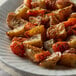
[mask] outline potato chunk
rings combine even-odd
[[[35,54],[37,54],[42,52],[45,51],[37,47],[35,47],[27,44],[25,45],[24,46],[26,52],[26,56],[27,54],[28,58],[34,62],[36,62],[35,59]]]
[[[61,57],[61,53],[59,52],[55,52],[57,53],[54,53],[46,59],[41,62],[40,63],[39,65],[45,68],[54,68]]]
[[[72,13],[70,16],[70,18],[76,18],[76,13]]]
[[[22,19],[22,18],[17,16],[15,13],[12,12],[8,14],[7,21],[8,26],[13,29],[26,24],[27,22],[27,21]]]
[[[68,17],[69,17],[72,12],[72,5],[68,6],[62,9],[58,9],[58,10],[52,12],[56,14],[58,20],[60,20],[60,22],[66,20],[67,18]]]
[[[74,35],[72,36],[70,36],[68,42],[71,48],[76,48],[76,36]]]
[[[36,35],[28,39],[23,42],[25,46],[27,44],[38,47],[42,47],[43,46],[43,42],[41,36],[41,34],[37,34],[39,35]]]
[[[57,7],[60,9],[68,6],[72,4],[71,3],[70,0],[57,0],[56,3]]]
[[[63,53],[63,54],[60,60],[60,64],[64,65],[65,66],[72,67],[76,67],[76,54],[72,53]]]
[[[67,37],[66,36],[67,34],[63,23],[59,23],[59,24],[52,26],[49,28],[48,27],[47,33],[47,37],[50,39],[54,39],[59,38],[63,39]]]
[[[37,34],[44,34],[45,30],[44,26],[42,25],[38,25],[40,26],[37,26],[33,28],[30,30],[26,31],[24,35],[27,37],[31,37]]]
[[[49,52],[53,52],[52,47],[52,46],[54,43],[54,39],[50,39],[50,40],[44,42],[44,47],[45,49],[51,51]]]
[[[12,38],[16,36],[23,36],[23,35],[25,31],[25,30],[24,26],[19,26],[21,27],[18,27],[14,29],[7,32],[5,33],[10,37],[8,38]]]
[[[26,13],[29,8],[27,7],[23,4],[21,6],[17,8],[15,12],[17,15],[18,16],[24,18],[22,19],[27,19],[28,17],[27,13]]]

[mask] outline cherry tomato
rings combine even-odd
[[[44,15],[45,14],[45,10],[28,10],[27,13],[28,15],[33,16]]]
[[[66,42],[58,42],[52,45],[52,50],[53,48],[54,52],[59,52],[57,51],[61,52],[65,52],[64,51],[69,49],[69,44]]]
[[[22,43],[17,41],[13,41],[10,46],[11,49],[13,53],[19,56],[23,57],[25,53],[23,44]]]
[[[48,51],[45,51],[41,53],[35,54],[35,58],[37,62],[39,62],[47,58],[47,56],[50,56],[52,54]]]

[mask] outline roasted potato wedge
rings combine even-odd
[[[56,4],[56,0],[45,0],[46,8],[47,9],[53,11],[51,10],[56,10],[57,9]]]
[[[76,49],[75,48],[71,48],[63,52],[66,53],[71,53],[76,54]]]
[[[63,54],[60,60],[60,64],[65,66],[72,67],[76,67],[76,54],[70,53],[63,53]]]
[[[42,52],[45,51],[37,47],[35,47],[27,44],[25,45],[24,46],[26,52],[26,56],[27,54],[28,58],[34,62],[36,62],[35,59],[35,54],[37,54]]]
[[[24,18],[22,19],[27,19],[28,17],[27,13],[26,13],[29,8],[27,7],[23,4],[15,10],[15,12],[17,15],[18,16]]]
[[[74,35],[72,36],[71,36],[68,38],[68,42],[71,48],[76,48],[76,36]]]
[[[65,7],[65,8],[54,11],[52,12],[55,13],[57,18],[60,22],[66,20],[67,18],[68,17],[69,17],[72,12],[72,5],[71,5],[67,7]]]
[[[76,13],[72,13],[70,16],[70,18],[76,18]]]
[[[58,9],[64,8],[70,5],[71,5],[71,4],[70,0],[57,0],[56,3]]]
[[[63,23],[59,23],[59,24],[49,27],[47,31],[47,37],[50,39],[54,39],[58,38],[65,39],[67,34],[66,30]]]
[[[26,6],[29,8],[33,7],[31,5],[32,0],[24,0],[25,7]]]
[[[19,27],[18,27],[14,29],[7,32],[6,33],[9,37],[10,38],[16,37],[19,36],[23,36],[23,35],[25,31],[24,25]]]
[[[25,46],[27,44],[38,47],[42,47],[43,46],[43,42],[42,39],[41,34],[38,34],[28,39],[23,42]]]
[[[59,23],[60,22],[57,18],[57,15],[55,14],[51,14],[53,15],[49,16],[50,20],[50,25],[55,25]]]
[[[45,49],[51,51],[49,52],[53,53],[52,46],[54,43],[54,39],[50,39],[50,40],[44,42],[44,47]]]
[[[24,35],[27,37],[31,37],[37,34],[44,34],[45,30],[44,26],[42,25],[38,25],[40,26],[37,26],[33,28],[30,30],[26,31]]]
[[[44,8],[45,9],[46,8],[45,1],[46,0],[38,0],[35,2],[31,2],[32,8],[41,7],[39,8]]]
[[[40,63],[39,65],[45,68],[55,68],[55,67],[57,63],[60,59],[61,57],[61,53],[59,52],[55,52],[57,53],[54,53],[46,59],[41,62]]]
[[[13,29],[26,24],[27,22],[28,21],[24,20],[16,15],[16,14],[12,12],[8,14],[7,21],[8,26]]]

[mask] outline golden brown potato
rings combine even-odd
[[[58,38],[61,39],[65,39],[67,34],[66,30],[63,23],[59,23],[59,24],[49,27],[47,31],[47,37],[50,39],[54,39]]]
[[[54,53],[46,59],[41,62],[40,63],[39,65],[45,68],[55,68],[55,67],[57,63],[60,59],[61,57],[61,53],[59,52],[55,52],[57,53]]]
[[[70,5],[71,5],[71,4],[70,0],[57,0],[56,3],[56,4],[59,10],[60,9],[65,8],[66,7]]]
[[[50,40],[44,42],[44,47],[45,49],[51,51],[49,52],[53,53],[52,46],[54,43],[54,39],[50,39]]]
[[[76,67],[76,54],[72,53],[63,53],[63,54],[60,60],[60,64],[65,66],[72,67]]]
[[[70,16],[70,18],[76,18],[76,13],[72,13]]]
[[[21,6],[17,8],[15,12],[18,16],[23,18],[26,19],[28,18],[28,15],[26,13],[29,8],[27,7],[23,4]]]
[[[27,44],[25,45],[24,46],[26,52],[26,56],[27,54],[28,58],[34,62],[36,62],[35,59],[35,54],[37,54],[42,52],[45,51],[37,47],[35,47]]]
[[[7,21],[8,26],[13,29],[26,24],[27,22],[28,21],[24,20],[16,15],[16,14],[12,12],[8,14]]]
[[[24,26],[19,26],[21,27],[18,27],[14,29],[7,32],[5,33],[10,37],[8,38],[12,38],[16,36],[23,36],[23,35],[25,31],[25,30]]]
[[[57,18],[57,15],[55,14],[50,16],[49,17],[50,21],[50,25],[55,25],[59,23],[60,22]]]
[[[76,54],[76,49],[75,48],[71,48],[63,52],[66,53],[71,53]]]
[[[23,42],[25,46],[27,44],[38,47],[42,47],[43,46],[43,42],[41,36],[41,34],[36,34],[38,35],[35,35],[32,37],[28,39]]]
[[[34,2],[31,2],[32,8],[40,7],[41,8],[46,8],[45,1],[46,0],[38,0]]]
[[[74,35],[72,36],[70,36],[68,40],[68,42],[71,48],[76,48],[76,36]]]
[[[72,5],[71,5],[67,7],[65,7],[65,8],[54,11],[52,12],[55,13],[58,20],[60,20],[60,22],[66,20],[68,18],[66,17],[70,17],[69,16],[72,12]]]
[[[38,25],[40,26],[37,26],[33,28],[30,30],[26,31],[24,35],[27,37],[31,37],[37,34],[42,34],[43,35],[45,31],[45,29],[43,25]]]

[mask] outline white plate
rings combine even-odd
[[[23,72],[27,72],[39,75],[47,75],[45,76],[50,75],[59,75],[57,76],[62,75],[76,75],[76,69],[54,69],[52,70],[53,69],[48,70],[50,69],[45,69],[38,66],[28,60],[24,59],[21,58],[17,56],[12,53],[9,47],[10,42],[7,36],[6,35],[6,31],[8,31],[8,27],[6,23],[6,17],[8,13],[15,10],[22,2],[22,0],[4,0],[4,3],[3,1],[1,6],[0,4],[0,60],[11,67],[17,70],[19,70]]]

